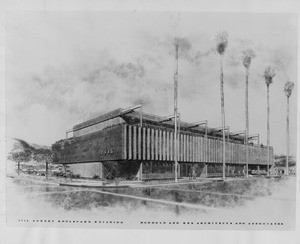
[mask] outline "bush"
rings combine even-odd
[[[79,174],[75,174],[75,178],[81,178],[81,175]]]
[[[81,178],[81,175],[80,174],[76,174],[70,173],[71,174],[66,174],[66,177],[70,176],[68,177],[72,178]]]
[[[100,179],[100,176],[99,175],[95,175],[94,174],[93,179]]]

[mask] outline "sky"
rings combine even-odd
[[[290,100],[291,153],[296,154],[297,70],[297,16],[292,14],[205,13],[197,12],[141,12],[137,11],[93,12],[54,12],[34,12],[10,13],[7,18],[6,39],[6,136],[12,138],[18,138],[44,145],[49,145],[65,137],[65,131],[75,125],[106,111],[121,107],[125,108],[143,101],[144,106],[143,111],[164,116],[173,114],[174,37],[178,36],[183,40],[179,54],[179,96],[178,105],[182,120],[188,122],[207,120],[210,127],[221,127],[220,88],[220,58],[216,50],[216,34],[220,31],[226,31],[229,36],[229,43],[224,55],[224,72],[226,125],[230,126],[231,131],[245,130],[245,69],[242,64],[242,51],[246,48],[252,48],[257,56],[251,61],[249,84],[249,112],[250,134],[260,134],[261,143],[266,145],[267,125],[267,113],[266,86],[263,76],[264,69],[271,64],[276,70],[274,81],[270,86],[270,120],[271,142],[276,154],[284,154],[286,142],[286,97],[283,91],[284,83],[289,79],[296,84]]]

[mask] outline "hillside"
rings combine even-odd
[[[27,142],[24,140],[16,138],[12,138],[13,142],[14,141],[12,150],[31,151],[33,153],[39,150],[40,149],[47,149],[51,150],[51,147],[46,146],[32,143]]]
[[[33,168],[37,170],[45,168],[46,162],[52,164],[52,148],[42,145],[31,143],[21,139],[15,138],[8,138],[6,141],[7,163],[7,172],[14,172],[16,168],[16,164],[20,163],[21,167],[23,170],[27,168]]]

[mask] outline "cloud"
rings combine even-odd
[[[179,59],[183,60],[188,61],[190,65],[198,66],[202,61],[204,59],[215,52],[215,48],[210,45],[202,41],[207,39],[207,35],[202,35],[195,37],[179,36],[181,37],[175,38],[174,36],[166,35],[165,38],[158,37],[144,32],[140,32],[140,38],[143,43],[143,45],[151,51],[160,53],[162,55],[166,55],[170,58],[175,59],[175,43],[177,39],[179,46]],[[199,49],[195,44],[195,40],[202,44],[201,49]]]
[[[250,87],[260,92],[264,89],[263,74],[264,67],[268,65],[272,65],[278,70],[280,70],[280,77],[289,72],[286,71],[292,62],[291,56],[286,51],[284,47],[273,46],[271,47],[265,45],[256,40],[252,40],[244,38],[235,38],[229,40],[228,48],[225,52],[224,61],[225,84],[232,89],[237,89],[244,88],[245,74],[245,70],[243,66],[243,51],[248,48],[253,49],[258,56],[252,60],[250,67]],[[203,41],[208,39],[207,35],[203,34],[199,36],[182,37],[178,38],[179,42],[179,75],[184,84],[182,84],[180,93],[182,97],[189,100],[193,99],[200,94],[204,95],[209,90],[207,86],[213,84],[218,83],[219,63],[219,56],[216,51],[214,39],[208,44]],[[174,37],[168,36],[164,39],[156,37],[147,33],[141,38],[154,50],[162,54],[167,54],[169,62],[175,59]],[[166,60],[167,59],[158,61],[160,68]],[[196,44],[201,42],[201,46]],[[205,69],[201,67],[205,64]],[[153,57],[152,60],[157,60]],[[195,89],[190,89],[191,86]]]
[[[97,53],[83,53],[79,51],[74,54],[76,60],[58,67],[47,65],[41,73],[33,73],[31,77],[27,77],[27,85],[24,91],[24,102],[19,103],[18,109],[21,110],[34,104],[42,104],[52,111],[64,108],[71,114],[83,120],[102,110],[114,107],[127,106],[144,101],[144,106],[152,112],[159,113],[169,113],[172,107],[173,95],[173,75],[174,71],[172,65],[174,61],[174,41],[168,36],[162,41],[150,37],[150,43],[155,43],[154,49],[159,53],[145,53],[127,62],[118,61],[108,50],[102,50]],[[200,95],[207,97],[211,89],[219,84],[219,56],[211,45],[204,47],[208,50],[202,51],[192,44],[191,38],[179,38],[179,79],[180,95],[181,99],[193,100]],[[244,88],[245,72],[241,59],[243,47],[247,44],[251,44],[256,47],[260,45],[250,41],[235,39],[230,42],[231,44],[226,51],[224,59],[225,63],[224,68],[225,84],[232,89]],[[250,86],[255,89],[263,89],[264,85],[262,78],[262,68],[264,64],[273,63],[279,70],[286,70],[291,62],[290,58],[282,49],[258,48],[259,59],[254,59],[250,69]],[[163,59],[159,59],[164,53],[168,55]]]
[[[172,113],[173,107],[174,61],[174,36],[170,27],[173,20],[168,13],[135,13],[134,16],[128,13],[104,13],[100,15],[90,13],[48,14],[41,13],[38,18],[34,18],[35,14],[15,16],[16,21],[9,21],[7,40],[7,124],[14,125],[14,136],[17,137],[27,130],[27,140],[50,145],[54,136],[58,139],[64,136],[64,130],[99,113],[119,107],[126,107],[144,101],[144,111],[164,115]],[[277,69],[271,89],[272,108],[276,107],[279,113],[271,113],[272,119],[271,129],[277,133],[272,138],[271,144],[280,150],[284,148],[285,98],[283,92],[283,86],[287,79],[297,82],[297,28],[286,28],[291,20],[287,16],[258,14],[202,14],[189,12],[182,15],[180,26],[181,49],[179,55],[179,109],[185,121],[193,121],[208,119],[211,126],[220,126],[219,78],[220,61],[214,38],[219,29],[228,30],[229,40],[224,59],[224,70],[226,121],[232,128],[240,129],[244,128],[244,109],[241,105],[244,101],[245,70],[240,57],[244,47],[252,47],[258,55],[251,61],[249,83],[249,106],[251,130],[255,133],[262,133],[261,138],[265,142],[265,115],[266,86],[262,75],[266,66],[271,65]],[[42,120],[29,118],[40,114],[49,120],[37,133],[44,131],[45,135],[41,140],[46,140],[49,131],[48,141],[35,141],[29,136],[35,133],[36,121]],[[296,121],[296,93],[291,96],[291,121]],[[200,28],[195,28],[195,23],[210,23]],[[291,135],[291,142],[296,140],[295,136]]]
[[[78,60],[60,67],[48,66],[40,73],[34,73],[26,79],[26,88],[20,95],[24,98],[20,102],[16,104],[15,111],[21,111],[37,104],[44,106],[50,111],[59,111],[63,109],[71,116],[82,120],[108,108],[117,107],[126,107],[138,102],[143,101],[144,107],[151,111],[161,113],[168,113],[172,88],[172,79],[169,85],[167,81],[162,81],[160,73],[162,70],[158,65],[149,58],[143,58],[126,62],[119,62],[105,51],[106,55],[102,56],[100,51],[99,56],[93,60],[78,59]],[[86,63],[92,63],[92,65],[86,65]]]

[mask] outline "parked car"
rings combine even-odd
[[[24,172],[28,174],[36,174],[39,172],[37,170],[32,168],[29,168],[24,171]]]
[[[55,176],[59,177],[63,177],[65,173],[63,171],[59,171],[55,170],[53,172],[52,170],[52,175]]]
[[[37,173],[38,175],[42,176],[46,176],[46,170],[38,170]]]

